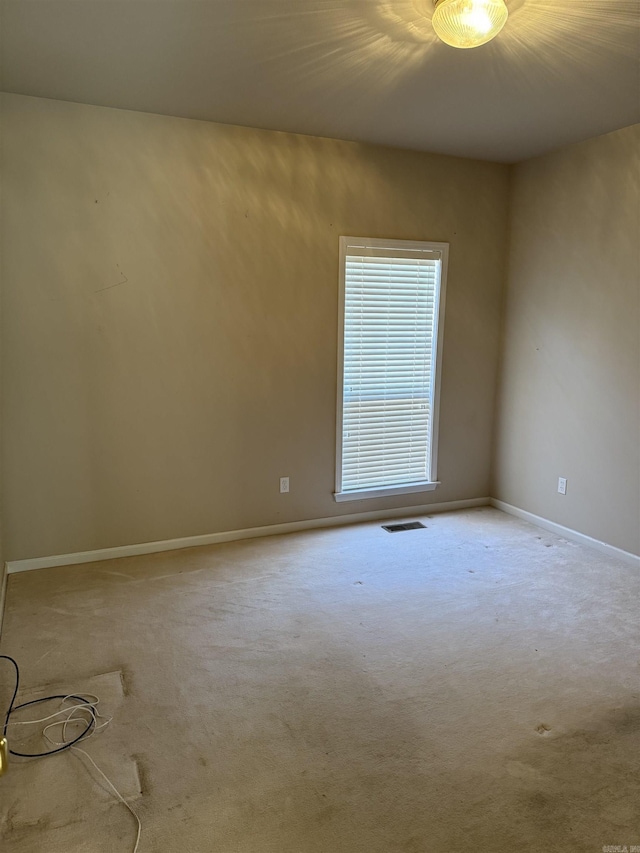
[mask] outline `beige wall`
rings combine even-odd
[[[640,553],[640,293],[640,129],[637,125],[516,166],[512,173],[510,245],[501,390],[496,429],[494,497],[633,553]],[[558,476],[569,478],[567,496],[557,494]]]
[[[3,357],[4,377],[4,485],[7,558],[18,559],[405,505],[487,496],[488,492],[506,226],[507,168],[495,164],[10,95],[4,96],[3,169],[5,176]],[[336,505],[332,496],[334,485],[338,236],[342,234],[447,241],[451,244],[443,367],[438,490],[425,495]],[[280,475],[291,477],[291,494],[278,495]]]

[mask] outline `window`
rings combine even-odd
[[[448,244],[340,237],[340,297],[336,487],[335,500],[342,501],[436,489],[436,467],[439,384]]]

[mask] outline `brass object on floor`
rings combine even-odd
[[[0,739],[0,777],[7,771],[8,767],[8,759],[9,753],[7,740],[4,737]]]

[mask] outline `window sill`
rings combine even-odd
[[[413,484],[405,486],[394,486],[371,489],[342,492],[338,492],[334,493],[335,502],[354,501],[366,499],[433,491],[440,485],[440,481],[426,482]]]

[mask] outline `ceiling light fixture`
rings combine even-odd
[[[448,45],[458,48],[471,48],[479,46],[493,39],[502,29],[508,17],[508,11],[504,0],[435,0],[435,8],[432,19],[434,29],[439,38]]]

